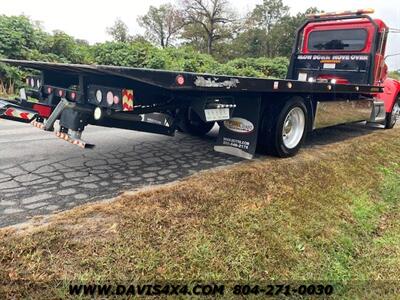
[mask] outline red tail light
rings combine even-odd
[[[176,82],[179,86],[183,86],[185,83],[185,79],[183,75],[178,75],[176,78]]]
[[[75,101],[77,96],[76,92],[71,92],[70,95],[70,100]]]
[[[47,118],[51,115],[52,111],[51,107],[43,105],[38,104],[34,104],[33,107],[34,110],[38,112],[41,117]]]

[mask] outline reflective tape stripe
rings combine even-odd
[[[71,144],[76,145],[83,149],[85,149],[86,145],[87,145],[86,142],[83,141],[78,139],[74,139],[70,137],[67,133],[57,132],[54,134],[59,138],[71,143]]]
[[[40,129],[44,129],[44,124],[40,122],[38,122],[34,120],[34,121],[31,122],[31,125]]]
[[[13,108],[9,108],[5,111],[4,115],[10,117],[22,119],[26,120],[30,120],[34,118],[35,114],[30,112],[28,112],[21,110]]]
[[[134,95],[133,90],[123,90],[122,93],[122,99],[123,111],[133,111],[134,107]]]
[[[4,115],[6,116],[13,117],[13,114],[14,110],[10,108],[9,108],[5,111]]]

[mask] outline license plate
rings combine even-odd
[[[220,109],[206,109],[205,111],[206,121],[208,122],[225,120],[229,120],[230,118],[230,109],[228,108],[224,108]]]

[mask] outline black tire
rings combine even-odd
[[[178,126],[179,130],[185,133],[196,136],[203,136],[210,132],[213,127],[214,127],[215,123],[216,122],[204,122],[193,110],[189,109],[185,114],[185,116],[181,121]]]
[[[291,157],[297,154],[305,140],[309,121],[307,108],[302,98],[298,97],[294,97],[280,107],[276,107],[276,103],[267,108],[264,114],[263,114],[259,139],[259,150],[265,153],[283,158]],[[289,147],[287,146],[288,142],[284,141],[284,127],[289,113],[293,113],[294,110],[300,117],[302,112],[304,119],[299,123],[300,125],[296,127],[299,130],[296,136],[293,140],[293,146]],[[300,132],[302,127],[302,133]],[[289,135],[291,133],[290,129]]]
[[[385,128],[386,129],[392,129],[396,124],[397,120],[399,116],[398,110],[400,107],[400,100],[397,100],[391,113],[386,113]]]

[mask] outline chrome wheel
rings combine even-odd
[[[393,108],[391,117],[392,119],[392,124],[395,124],[400,118],[400,107],[399,102],[396,102]]]
[[[296,148],[302,139],[305,129],[305,124],[306,124],[304,111],[300,107],[296,107],[290,110],[285,119],[283,126],[282,134],[283,142],[284,146],[289,149],[293,149]]]

